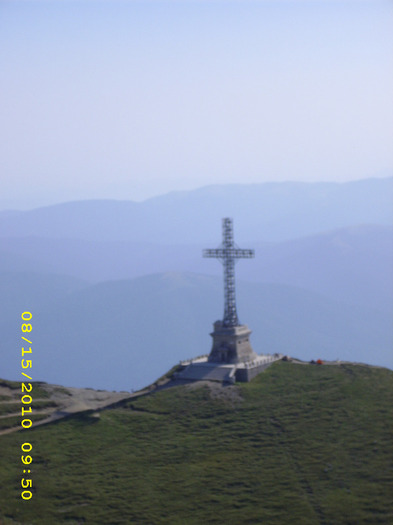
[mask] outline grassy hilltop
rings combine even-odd
[[[391,370],[356,365],[314,366],[277,362],[250,383],[224,387],[212,384],[198,384],[175,387],[124,402],[120,406],[102,411],[99,416],[88,411],[42,427],[0,436],[0,516],[4,525],[17,523],[42,525],[73,524],[197,525],[204,524],[311,524],[392,524],[393,464],[392,424],[393,418],[393,386]],[[33,446],[32,474],[34,493],[30,502],[20,499],[22,470],[20,444],[29,441]]]

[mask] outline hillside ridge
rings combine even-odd
[[[20,440],[11,435],[1,435],[0,460],[4,467],[0,471],[0,486],[8,488],[0,493],[0,516],[6,525],[22,524],[45,525],[79,523],[129,525],[191,525],[212,524],[249,525],[259,523],[274,525],[391,525],[393,516],[391,507],[393,450],[392,446],[393,394],[392,371],[375,367],[341,363],[337,366],[315,366],[279,360],[250,382],[224,387],[202,383],[157,389],[153,394],[123,401],[109,409],[79,412],[48,425],[37,426],[22,433],[24,441],[33,445],[32,498],[26,506],[20,504],[20,462],[9,459],[20,457]]]
[[[223,397],[217,392],[222,388],[228,389],[231,385],[225,385],[217,381],[199,381],[176,379],[172,375],[180,366],[176,365],[153,383],[139,390],[130,392],[123,391],[119,392],[84,388],[68,387],[40,382],[33,382],[32,396],[33,400],[32,405],[34,414],[32,428],[47,424],[84,413],[95,413],[122,405],[125,402],[156,393],[162,390],[183,385],[202,386],[208,386],[214,397]],[[23,430],[20,424],[20,382],[10,381],[0,378],[0,435],[16,432]],[[380,369],[386,369],[377,365],[337,360],[338,361],[322,361],[322,366],[343,366],[347,365]],[[300,365],[318,365],[315,361],[310,362],[286,356],[282,360]],[[17,411],[9,413],[9,407],[14,406]]]

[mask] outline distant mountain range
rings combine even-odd
[[[284,284],[308,289],[327,295],[332,298],[374,307],[379,309],[393,311],[393,227],[376,225],[345,228],[303,238],[274,243],[270,242],[241,243],[246,247],[255,248],[256,256],[253,261],[240,261],[236,268],[238,277],[245,280]],[[217,243],[205,244],[166,245],[125,241],[87,241],[71,239],[27,238],[4,238],[0,240],[0,272],[25,272],[48,273],[71,276],[93,283],[109,280],[130,279],[144,275],[163,272],[191,272],[221,275],[222,269],[218,261],[202,259],[202,247],[214,247],[220,245],[220,231],[217,227]]]
[[[16,380],[20,374],[17,350],[20,343],[20,312],[27,309],[34,312],[32,338],[34,354],[33,378],[64,385],[123,390],[142,387],[153,381],[178,361],[210,352],[212,323],[223,315],[222,278],[192,274],[172,273],[151,275],[125,281],[111,281],[81,288],[81,282],[63,281],[47,276],[45,282],[42,277],[34,274],[19,276],[2,275],[0,282],[3,300],[7,307],[2,307],[0,327],[3,342],[9,350],[9,357],[2,365],[1,375]],[[258,353],[280,352],[305,359],[318,358],[352,360],[393,367],[391,348],[391,318],[388,314],[357,305],[349,305],[303,289],[274,284],[238,282],[238,311],[240,319],[252,329],[252,345]]]
[[[71,202],[32,210],[11,213],[7,211],[0,212],[0,237],[25,237],[29,236],[79,239],[101,241],[125,241],[148,242],[165,244],[182,243],[217,242],[217,231],[222,217],[232,216],[235,220],[235,232],[239,242],[258,241],[278,241],[291,239],[343,227],[364,224],[393,225],[392,199],[393,195],[393,177],[382,179],[370,179],[344,183],[298,183],[294,182],[239,185],[240,184],[207,186],[198,190],[183,192],[174,192],[140,202],[101,200]]]
[[[0,376],[18,380],[20,374],[19,357],[15,353],[20,343],[20,313],[28,309],[34,313],[34,379],[74,386],[116,389],[138,388],[149,383],[179,360],[209,352],[211,324],[223,314],[222,268],[218,261],[202,259],[202,248],[217,247],[221,242],[221,220],[225,215],[234,217],[235,239],[240,247],[256,249],[256,258],[251,261],[240,261],[236,268],[240,319],[253,330],[252,341],[256,352],[283,352],[305,359],[320,357],[330,359],[339,358],[393,367],[393,329],[391,321],[393,306],[392,178],[361,181],[343,184],[280,184],[212,186],[189,192],[177,192],[140,203],[107,201],[68,203],[26,212],[0,212],[0,319],[1,345],[5,350],[1,364]]]

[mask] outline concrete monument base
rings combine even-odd
[[[254,353],[255,357],[252,361],[246,362],[242,362],[234,364],[210,362],[210,357],[205,356],[194,360],[182,362],[183,369],[176,373],[176,379],[214,381],[231,384],[238,382],[248,382],[263,371],[275,361],[282,359],[282,354],[266,355],[258,355]]]
[[[241,325],[225,327],[222,321],[216,321],[214,324],[214,331],[210,334],[213,339],[213,346],[208,361],[211,363],[221,363],[234,364],[253,361],[258,356],[253,350],[250,343],[249,338],[251,331],[246,325]]]

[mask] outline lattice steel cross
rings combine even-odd
[[[224,290],[225,304],[223,324],[226,327],[239,326],[239,322],[236,310],[235,289],[235,262],[241,258],[253,258],[255,254],[254,250],[248,249],[241,249],[236,246],[233,239],[233,220],[230,218],[225,218],[222,220],[223,232],[223,243],[218,249],[207,249],[203,250],[203,257],[220,259],[224,267]]]

